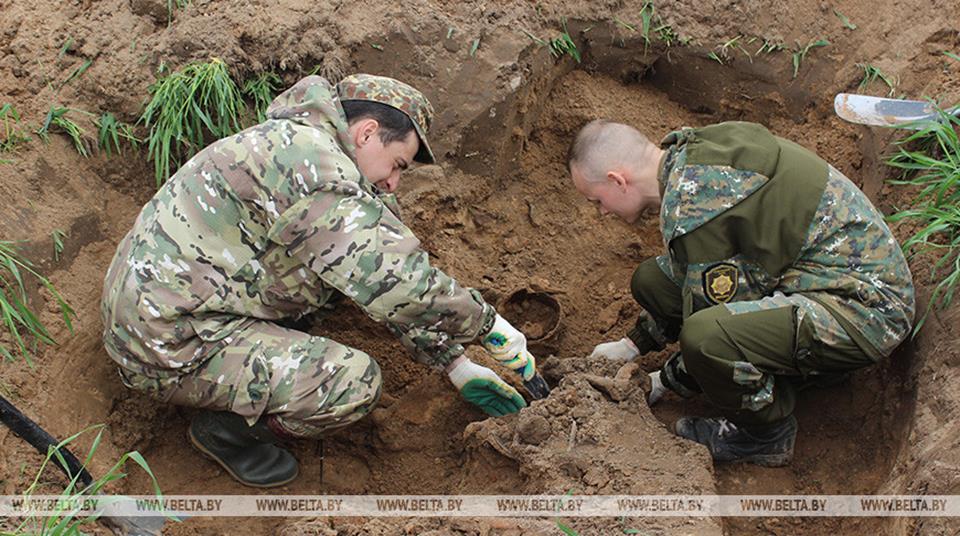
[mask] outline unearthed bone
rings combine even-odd
[[[613,378],[584,373],[583,377],[593,386],[599,389],[607,395],[613,401],[618,402],[629,398],[638,388],[642,388],[648,392],[650,388],[649,379],[645,374],[639,374],[639,379],[632,378],[639,370],[639,365],[635,362],[629,362],[620,367]]]

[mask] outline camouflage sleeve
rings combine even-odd
[[[322,279],[361,306],[371,318],[387,325],[413,353],[415,360],[429,364],[444,365],[464,351],[459,344],[473,340],[494,315],[494,310],[475,293],[459,285],[455,280],[431,265],[417,238],[380,200],[350,181],[329,181],[284,211],[270,229],[269,238],[288,247],[288,254],[296,256]]]

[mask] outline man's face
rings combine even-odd
[[[606,176],[600,181],[588,181],[575,164],[570,169],[575,188],[588,200],[595,204],[602,215],[613,214],[631,224],[638,220],[645,207],[643,201],[635,184],[633,184],[622,175],[614,177]]]
[[[413,160],[419,148],[419,139],[414,131],[409,132],[404,140],[391,142],[384,144],[380,139],[378,127],[371,130],[364,130],[358,138],[355,152],[359,169],[364,176],[374,183],[380,190],[392,193],[398,188],[401,172],[407,168]]]

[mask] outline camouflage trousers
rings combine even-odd
[[[664,333],[679,334],[680,351],[673,355],[661,369],[661,378],[665,385],[682,396],[687,397],[702,393],[733,422],[746,425],[778,422],[793,413],[798,388],[817,383],[818,379],[836,378],[874,362],[853,340],[830,312],[815,301],[801,294],[786,295],[779,293],[756,300],[720,304],[695,312],[686,319],[682,319],[682,292],[657,266],[654,258],[640,265],[633,278],[642,283],[635,286],[634,297],[654,319]]]
[[[272,427],[277,425],[287,434],[298,437],[318,437],[329,431],[349,425],[372,411],[380,397],[382,381],[378,364],[367,354],[323,337],[314,336],[267,321],[257,321],[230,334],[226,346],[212,353],[200,367],[169,382],[143,377],[121,368],[121,376],[128,387],[143,391],[164,402],[212,410],[230,411],[241,415],[252,425],[262,416],[269,416]]]

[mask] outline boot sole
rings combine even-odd
[[[246,486],[256,488],[271,488],[285,485],[296,479],[299,475],[299,466],[293,476],[286,480],[274,483],[264,484],[259,484],[243,480],[238,475],[233,472],[231,468],[224,463],[216,456],[203,446],[194,436],[192,432],[192,427],[188,426],[187,434],[191,444],[206,457],[220,465],[233,479]]]

